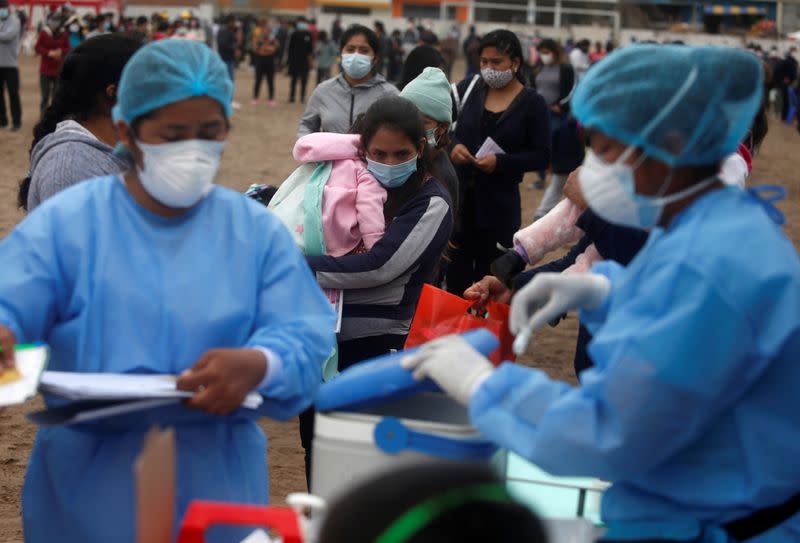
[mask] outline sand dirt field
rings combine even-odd
[[[237,73],[236,98],[243,106],[233,116],[233,126],[218,182],[241,191],[254,182],[278,184],[296,167],[291,152],[298,121],[303,109],[301,104],[287,104],[289,81],[283,74],[277,80],[277,107],[269,109],[263,101],[257,106],[250,105],[253,78],[248,69],[242,68]],[[0,412],[0,543],[22,542],[20,495],[25,469],[36,430],[23,416],[40,406],[38,402]],[[0,238],[4,237],[24,217],[15,205],[18,182],[28,169],[28,152],[33,127],[38,118],[39,97],[37,61],[24,57],[21,68],[23,112],[23,131],[15,133],[0,129]],[[779,205],[787,218],[786,230],[796,247],[800,247],[800,134],[771,119],[770,133],[760,154],[755,161],[753,183],[780,184],[788,189],[788,198]],[[261,424],[269,439],[270,490],[273,503],[281,503],[288,492],[305,490],[302,450],[300,446],[296,421],[282,423],[266,420]],[[575,318],[571,316],[557,328],[548,328],[535,336],[528,356],[520,362],[541,368],[558,378],[573,381],[572,360],[577,327]],[[530,221],[543,191],[529,189],[527,180],[521,187],[523,203],[523,220]]]

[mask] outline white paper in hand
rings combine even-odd
[[[487,137],[487,138],[481,146],[475,155],[476,158],[479,159],[485,156],[492,155],[502,155],[506,153],[491,137]]]
[[[40,378],[49,358],[49,348],[45,345],[20,348],[15,349],[15,359],[16,369],[22,377],[0,386],[0,406],[5,406],[21,404],[34,396],[38,387]]]
[[[177,390],[176,385],[176,375],[151,374],[147,375],[134,374],[59,372],[49,371],[42,375],[40,387],[42,392],[59,396],[73,401],[92,400],[133,400],[179,398],[187,398],[193,396],[194,392]],[[246,396],[243,406],[252,409],[258,408],[264,399],[256,391]]]

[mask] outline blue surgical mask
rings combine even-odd
[[[296,27],[298,31],[304,31],[308,29],[308,25],[305,23],[298,23]]]
[[[417,163],[418,157],[415,155],[411,160],[397,165],[389,165],[371,160],[367,157],[368,170],[384,188],[394,188],[399,187],[406,183],[410,176],[417,171]]]
[[[8,8],[0,8],[0,19],[5,19],[9,17],[9,13],[10,13]]]
[[[436,135],[436,128],[426,129],[426,137],[429,147],[434,148],[438,145],[439,139]]]
[[[345,73],[354,79],[358,80],[362,79],[368,75],[372,68],[372,57],[358,53],[351,54],[346,54],[342,56],[342,67]]]

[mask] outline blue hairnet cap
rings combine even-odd
[[[763,68],[755,56],[742,50],[719,47],[691,47],[679,45],[634,45],[614,52],[590,69],[578,85],[571,102],[572,113],[585,127],[597,130],[614,139],[640,148],[645,154],[672,166],[701,166],[715,164],[734,152],[746,134],[761,104],[763,93]]]
[[[192,97],[207,96],[221,103],[227,117],[231,116],[232,110],[233,84],[229,77],[227,67],[216,53],[204,44],[182,39],[168,39],[151,43],[138,50],[129,61],[123,70],[117,91],[117,102],[112,112],[115,121],[122,120],[130,124],[137,118],[164,106]]]

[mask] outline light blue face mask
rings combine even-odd
[[[426,136],[427,142],[430,148],[434,148],[439,144],[439,139],[436,135],[437,128],[426,129]]]
[[[410,160],[401,164],[389,165],[371,160],[367,157],[368,170],[384,188],[394,188],[399,187],[406,183],[410,176],[417,171],[417,162],[418,158],[416,155]]]
[[[9,14],[10,12],[8,8],[0,8],[0,19],[5,19],[9,17]]]
[[[298,23],[296,26],[297,30],[302,31],[304,31],[308,29],[308,25],[305,23]]]
[[[357,80],[362,79],[368,75],[372,68],[372,57],[358,53],[354,53],[350,54],[346,54],[342,56],[342,67],[345,73],[352,78]]]

